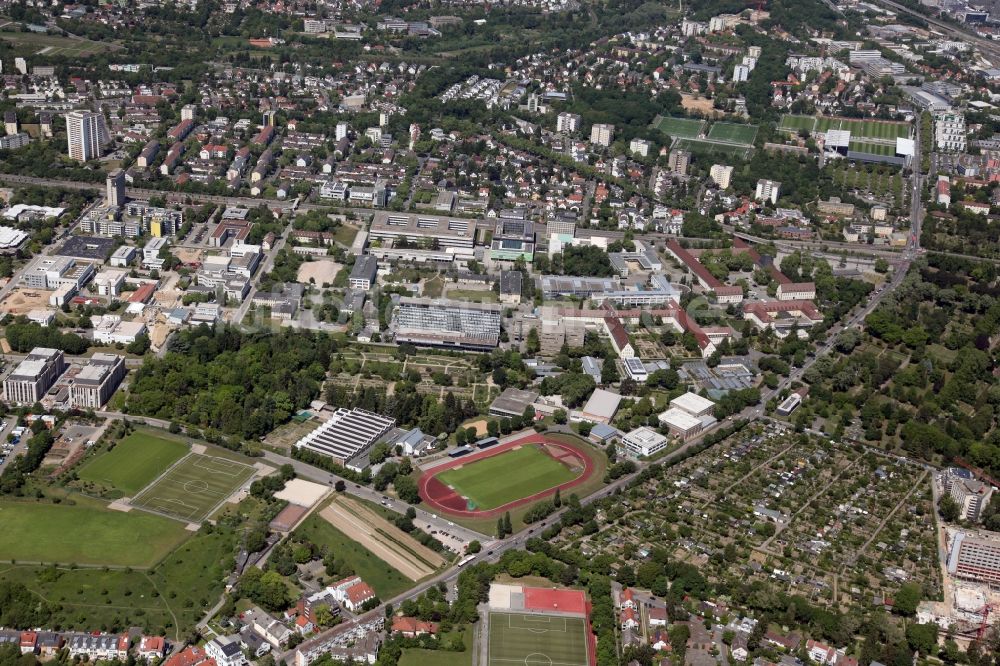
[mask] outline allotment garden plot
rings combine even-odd
[[[207,519],[217,507],[254,475],[256,468],[239,462],[204,454],[190,453],[129,501],[132,506],[194,523]]]
[[[904,583],[917,583],[932,597],[940,584],[929,474],[922,466],[859,445],[796,433],[782,425],[751,424],[725,441],[654,476],[622,496],[619,505],[605,505],[599,519],[600,533],[585,537],[570,531],[559,536],[589,557],[604,556],[621,557],[621,543],[658,543],[672,558],[694,565],[707,578],[728,576],[734,563],[741,563],[742,575],[822,604],[838,604],[851,598],[871,604],[894,596]]]

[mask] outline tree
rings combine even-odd
[[[334,487],[336,492],[341,493],[345,492],[346,488],[346,485],[343,479],[338,479],[335,483]]]
[[[907,616],[911,616],[915,614],[922,597],[922,591],[919,585],[913,582],[902,585],[894,599],[894,611],[899,614]]]
[[[145,334],[137,335],[133,341],[126,346],[126,352],[136,355],[143,355],[149,350],[151,343],[149,336]]]
[[[915,623],[910,623],[906,629],[906,639],[911,649],[923,655],[929,655],[937,644],[938,629],[936,625],[932,623],[921,624]]]
[[[563,409],[558,409],[554,411],[553,416],[554,421],[558,424],[566,424],[568,416],[566,411]]]
[[[601,379],[602,383],[607,384],[615,383],[621,380],[616,361],[613,355],[610,354],[604,358],[601,371]]]
[[[397,476],[393,482],[395,490],[400,499],[410,504],[416,504],[420,502],[419,492],[416,481],[411,476]]]
[[[558,508],[562,505],[561,498],[560,490],[561,489],[557,488],[554,495],[553,499],[553,503],[556,508]]]
[[[951,495],[945,494],[939,502],[938,508],[941,518],[946,522],[955,522],[960,517],[960,507]]]
[[[477,540],[471,540],[467,545],[466,552],[470,554],[475,554],[480,552],[482,548],[481,543]]]
[[[504,526],[505,532],[509,535],[513,533],[512,525],[511,520],[510,513],[506,512],[504,516]]]

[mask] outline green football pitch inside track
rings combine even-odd
[[[539,493],[574,479],[578,474],[534,445],[526,445],[487,458],[471,462],[462,466],[445,471],[438,475],[438,479],[471,501],[476,509],[487,510],[505,505],[510,502]]]
[[[128,496],[133,495],[151,482],[172,464],[184,456],[189,450],[189,446],[179,441],[172,440],[141,432],[134,432],[117,443],[113,449],[94,458],[79,471],[79,477],[84,480],[109,486]]]
[[[134,506],[192,522],[199,522],[207,518],[216,507],[253,475],[255,470],[252,466],[218,457],[192,453],[181,460],[164,474],[134,497],[130,503]]]
[[[489,666],[511,666],[515,664],[531,666],[590,666],[588,654],[588,631],[584,618],[514,613],[491,612],[489,619]]]

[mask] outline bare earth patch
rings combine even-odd
[[[717,115],[717,111],[714,109],[713,100],[707,98],[686,93],[682,93],[682,107],[687,111],[691,111],[706,115]]]
[[[21,314],[26,314],[32,310],[37,309],[43,309],[48,308],[50,292],[45,290],[16,288],[10,292],[3,302],[0,310],[16,315]]]
[[[314,280],[314,284],[321,286],[325,283],[332,284],[337,274],[341,270],[342,265],[334,261],[325,259],[315,259],[317,260],[303,262],[300,267],[297,274],[297,281],[304,284],[309,284],[310,280]]]

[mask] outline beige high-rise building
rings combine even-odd
[[[732,174],[734,170],[732,166],[716,164],[710,168],[710,178],[722,189],[728,189],[731,183]]]
[[[608,147],[611,145],[614,135],[614,126],[609,124],[594,124],[592,127],[590,140],[592,144]]]
[[[66,114],[68,146],[69,158],[80,161],[87,161],[100,157],[103,147],[107,141],[107,129],[103,114],[89,111],[72,111]]]

